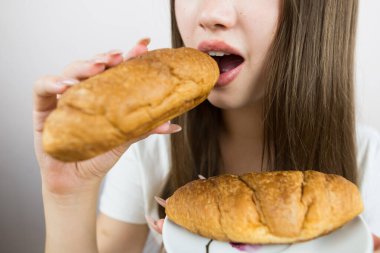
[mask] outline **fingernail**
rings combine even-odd
[[[163,199],[159,197],[156,196],[154,197],[157,203],[163,207],[166,208],[166,201]]]
[[[124,54],[123,53],[121,50],[119,50],[115,49],[117,50],[112,50],[107,53],[112,56]]]
[[[80,82],[79,81],[75,79],[64,79],[66,80],[62,80],[57,83],[58,85],[63,86],[71,86],[76,84]]]
[[[143,38],[139,40],[137,44],[148,46],[150,43],[151,40],[148,36],[147,38]]]
[[[198,175],[199,179],[205,179],[207,178],[201,175]]]
[[[178,125],[174,124],[172,124],[170,125],[171,131],[169,132],[174,133],[176,133],[181,131],[182,129],[182,127]]]

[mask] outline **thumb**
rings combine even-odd
[[[162,234],[164,222],[164,219],[159,219],[156,223],[157,227],[157,231],[161,234]]]
[[[151,134],[170,134],[178,132],[182,130],[181,126],[176,124],[171,124],[171,122],[169,121],[167,122],[166,122],[160,126],[156,128],[152,131],[151,130]]]
[[[146,215],[147,216],[145,216],[148,223],[157,233],[162,234],[163,227],[164,221],[164,219],[155,220],[151,217]]]

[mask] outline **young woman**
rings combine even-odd
[[[77,61],[65,68],[61,75],[44,77],[37,81],[35,87],[35,149],[41,170],[46,223],[46,252],[137,252],[142,252],[145,244],[145,252],[157,252],[162,239],[159,234],[162,223],[163,211],[154,200],[154,196],[168,197],[180,186],[202,175],[206,177],[224,173],[239,174],[254,171],[309,169],[341,175],[358,184],[361,190],[366,208],[363,215],[372,230],[377,248],[380,234],[380,199],[375,197],[380,188],[380,136],[368,128],[356,126],[354,113],[353,74],[355,37],[357,10],[357,0],[238,0],[171,0],[173,47],[188,46],[207,52],[223,52],[231,55],[219,58],[221,77],[205,103],[174,120],[173,124],[167,123],[153,131],[149,137],[145,136],[105,154],[85,162],[67,164],[54,160],[41,150],[41,136],[44,120],[56,106],[57,96],[79,81],[95,75],[128,59],[147,51],[148,40],[141,40],[123,60],[122,52],[114,51],[99,55],[90,61]],[[100,215],[96,215],[98,195],[102,179],[108,174],[100,201]]]

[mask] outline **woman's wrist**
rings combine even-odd
[[[71,198],[75,199],[79,195],[84,196],[88,195],[92,195],[94,192],[98,193],[101,183],[103,178],[93,177],[95,178],[87,178],[83,179],[76,175],[74,176],[70,174],[76,174],[72,172],[68,173],[56,173],[51,172],[42,174],[42,192],[43,196],[47,196],[58,201],[64,201]],[[69,170],[74,168],[66,168]]]
[[[81,191],[73,192],[65,194],[57,194],[56,192],[52,192],[43,187],[43,196],[45,216],[46,226],[46,253],[52,252],[56,253],[71,252],[79,252],[84,253],[89,252],[96,253],[97,251],[96,234],[96,216],[99,187],[95,187],[86,189],[81,189]]]
[[[42,189],[42,196],[44,204],[45,210],[46,211],[52,210],[57,211],[68,211],[84,210],[84,208],[91,211],[93,210],[96,211],[99,192],[99,187],[86,191],[81,191],[73,192],[65,194],[59,194]]]

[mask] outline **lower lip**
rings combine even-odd
[[[220,74],[219,78],[215,86],[216,87],[220,87],[225,86],[232,82],[238,75],[242,69],[244,64],[244,62],[240,64],[240,65],[233,69],[227,72]]]

